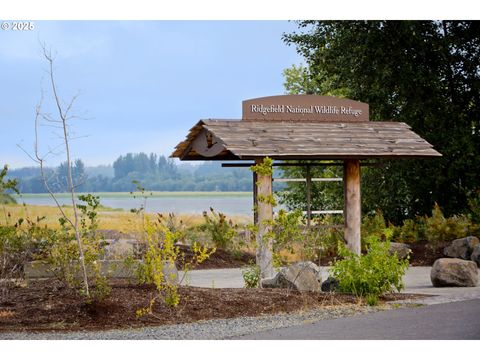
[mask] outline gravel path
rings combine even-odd
[[[37,340],[114,340],[127,339],[136,340],[145,339],[186,340],[207,339],[211,340],[224,339],[246,335],[268,330],[313,323],[322,320],[348,317],[391,309],[393,305],[388,305],[373,307],[362,307],[351,305],[347,306],[339,306],[309,311],[287,314],[281,314],[257,317],[245,317],[230,319],[211,320],[188,324],[121,330],[78,332],[66,332],[30,333],[22,332],[0,333],[0,339]]]

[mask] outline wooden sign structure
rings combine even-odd
[[[267,157],[277,160],[342,160],[344,170],[344,235],[348,248],[356,254],[360,254],[361,203],[360,170],[362,161],[371,159],[396,158],[424,158],[441,156],[429,143],[413,132],[407,124],[401,122],[381,121],[369,121],[369,105],[349,99],[312,95],[282,95],[244,100],[242,106],[242,120],[207,119],[199,121],[190,131],[185,140],[177,145],[171,156],[186,160],[252,160],[258,163]],[[258,209],[257,262],[260,266],[262,279],[273,275],[273,268],[270,242],[266,243],[263,235],[268,229],[266,224],[273,219],[273,211],[271,206],[259,203]],[[254,181],[254,193],[265,198],[272,196],[272,176],[263,176]]]

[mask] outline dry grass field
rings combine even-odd
[[[30,205],[24,206],[20,204],[9,204],[0,206],[0,226],[8,223],[13,224],[20,218],[26,218],[35,219],[45,217],[41,224],[54,228],[58,228],[59,224],[58,220],[60,216],[60,212],[58,208],[51,206],[46,206]],[[142,220],[139,215],[125,210],[113,209],[103,207],[98,210],[99,229],[104,230],[114,230],[126,233],[134,233],[140,230],[142,225]],[[178,221],[182,221],[187,227],[201,224],[204,217],[200,214],[176,214]],[[249,223],[251,220],[249,216],[235,215],[237,216],[227,216],[227,218],[240,225]],[[62,207],[68,216],[73,216],[73,211],[71,207]],[[157,214],[147,214],[153,219]]]

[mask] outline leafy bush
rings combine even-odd
[[[281,209],[273,220],[269,222],[269,230],[265,235],[266,238],[272,240],[273,261],[275,267],[281,266],[287,263],[287,256],[285,255],[298,253],[302,260],[320,261],[321,256],[327,253],[335,253],[337,241],[344,239],[335,227],[336,223],[333,217],[327,216],[312,221],[311,226],[307,226],[305,217],[300,209],[289,212]],[[259,230],[255,227],[251,225],[250,230],[253,235]]]
[[[160,296],[168,306],[174,307],[178,305],[180,299],[177,290],[177,274],[173,271],[175,268],[175,262],[179,254],[179,248],[174,245],[175,235],[167,228],[162,226],[160,222],[155,223],[151,223],[149,219],[145,217],[145,229],[147,245],[147,249],[143,260],[138,269],[137,276],[140,283],[150,284],[154,284],[158,291]],[[169,277],[166,277],[166,272]]]
[[[418,216],[416,220],[410,219],[406,219],[401,226],[395,228],[393,238],[397,241],[403,243],[409,243],[411,244],[423,240],[425,237],[425,218]]]
[[[217,248],[226,249],[231,246],[233,241],[237,234],[237,226],[233,224],[232,220],[227,220],[226,215],[222,213],[218,212],[218,213],[212,208],[210,208],[210,214],[205,211],[203,212],[204,222],[201,227],[205,231],[208,233],[212,241]]]
[[[468,201],[469,208],[470,212],[470,218],[472,222],[473,223],[478,224],[476,225],[480,224],[480,187]]]
[[[408,267],[408,258],[404,260],[399,260],[396,255],[389,255],[390,241],[381,242],[378,237],[372,236],[366,240],[368,251],[365,255],[357,255],[349,251],[342,242],[339,246],[339,254],[343,259],[333,263],[330,274],[339,281],[338,289],[343,292],[354,294],[356,296],[367,298],[369,303],[374,304],[380,295],[403,289],[403,283],[402,278]]]
[[[8,166],[4,165],[3,169],[0,172],[0,204],[15,204],[16,202],[15,198],[9,194],[5,192],[10,191],[17,193],[18,194],[19,192],[17,188],[17,181],[16,179],[4,180],[4,179],[7,175],[8,170]]]
[[[0,226],[0,287],[1,297],[6,296],[6,295],[11,287],[16,285],[16,281],[20,280],[24,278],[23,266],[26,261],[30,259],[32,251],[32,248],[29,234],[19,227],[23,221],[23,219],[12,226]]]
[[[163,214],[158,214],[158,221],[164,226],[173,234],[174,238],[173,240],[175,244],[180,243],[187,243],[187,228],[183,221],[177,217],[174,213],[170,213],[166,216],[162,215]]]
[[[137,277],[140,284],[152,284],[156,287],[158,294],[150,303],[148,307],[137,310],[137,316],[141,316],[152,313],[153,306],[157,299],[161,299],[168,307],[175,307],[179,304],[180,300],[178,293],[178,285],[192,268],[208,259],[215,252],[215,248],[210,250],[194,242],[191,247],[193,255],[189,261],[185,260],[185,255],[175,243],[178,237],[177,233],[171,231],[164,223],[163,217],[159,214],[156,222],[152,222],[145,216],[144,228],[147,248],[142,261],[137,270]],[[176,260],[181,258],[183,266],[182,270],[184,274],[182,279],[177,279],[176,268]]]
[[[264,235],[268,238],[273,239],[273,246],[272,250],[273,252],[274,266],[280,266],[285,262],[281,255],[282,250],[293,254],[295,249],[294,245],[302,242],[303,238],[303,233],[301,227],[302,212],[298,210],[290,212],[286,212],[285,210],[281,209],[278,214],[271,223],[269,232]]]
[[[474,220],[475,216],[475,201],[472,199],[472,213],[467,215],[456,215],[446,218],[440,208],[436,203],[433,209],[431,216],[418,216],[414,219],[406,219],[401,226],[386,225],[385,221],[381,212],[377,211],[374,217],[368,216],[364,217],[362,224],[362,238],[367,238],[371,236],[376,236],[384,240],[392,240],[404,243],[414,243],[420,241],[427,241],[429,249],[434,250],[441,245],[454,239],[471,235],[479,235],[480,228]]]
[[[38,245],[40,252],[36,255],[36,259],[45,261],[48,265],[54,276],[66,286],[77,290],[84,296],[81,275],[81,265],[79,261],[79,252],[73,227],[70,224],[66,219],[61,217],[59,220],[61,226],[60,230],[50,230],[47,234],[43,234]],[[99,260],[104,256],[104,250],[102,244],[102,239],[97,230],[98,229],[97,210],[100,204],[99,197],[90,194],[79,196],[79,200],[85,203],[76,205],[81,213],[79,231],[83,249],[85,263],[87,270],[88,282],[95,286],[91,289],[89,301],[95,300],[100,301],[104,299],[109,294],[111,289],[108,284],[106,278],[101,272],[101,264]]]
[[[255,264],[251,264],[242,270],[242,274],[246,288],[258,288],[260,283],[260,267]]]
[[[366,216],[362,219],[361,232],[362,239],[367,239],[373,237],[371,236],[377,237],[383,241],[391,240],[394,233],[395,227],[391,224],[387,225],[383,215],[381,211],[377,210],[373,216]],[[365,250],[368,244],[362,242],[362,246]]]
[[[471,224],[467,216],[463,215],[455,215],[449,218],[445,218],[439,206],[435,204],[431,217],[425,217],[425,237],[429,244],[429,247],[433,250],[437,249],[440,244],[462,237],[469,235],[471,228]]]

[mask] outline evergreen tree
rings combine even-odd
[[[298,51],[306,59],[306,66],[289,69],[285,72],[287,89],[293,93],[313,93],[323,95],[344,96],[370,104],[370,119],[374,121],[389,120],[406,122],[417,133],[428,141],[443,155],[441,159],[389,161],[381,168],[362,168],[362,200],[365,211],[381,208],[388,219],[397,222],[406,217],[429,213],[436,201],[445,211],[446,215],[464,212],[468,208],[467,200],[479,186],[480,168],[480,23],[476,21],[304,21],[298,23],[300,31],[284,35],[285,42],[296,46]]]

